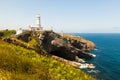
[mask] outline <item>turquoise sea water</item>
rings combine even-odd
[[[96,56],[94,59],[88,60],[88,63],[92,63],[96,65],[96,68],[92,70],[97,72],[91,72],[90,74],[97,78],[99,80],[120,80],[120,34],[92,34],[94,33],[88,34],[89,33],[84,34],[78,33],[73,34],[79,36],[80,36],[84,38],[92,41],[96,44],[97,48],[98,49],[91,52],[97,55]],[[87,72],[92,71],[88,69],[88,70],[85,71]]]

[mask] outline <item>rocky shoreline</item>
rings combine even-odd
[[[90,64],[86,63],[85,62],[82,58],[81,60],[83,60],[79,62],[67,60],[63,58],[53,55],[51,57],[59,61],[63,62],[68,65],[70,65],[76,68],[84,69],[87,68],[91,68],[89,69],[95,68],[95,65],[94,64]]]
[[[47,52],[49,54],[59,57],[60,60],[60,58],[62,59],[66,59],[62,61],[68,60],[73,62],[70,64],[74,63],[75,65],[79,65],[80,68],[80,64],[81,65],[89,67],[90,66],[86,63],[85,62],[86,59],[90,59],[95,57],[95,55],[87,52],[91,51],[89,50],[94,50],[96,47],[96,45],[92,42],[83,38],[76,36],[68,34],[62,34],[56,33],[52,31],[48,30],[37,30],[39,31],[27,32],[23,33],[19,35],[17,35],[17,38],[24,41],[28,41],[30,40],[26,40],[31,36],[35,38],[36,38],[37,42],[36,46],[39,48],[41,48]]]

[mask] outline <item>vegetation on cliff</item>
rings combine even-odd
[[[17,33],[16,32],[15,30],[0,30],[0,37],[5,38],[10,36]]]
[[[36,39],[32,37],[28,37],[31,39],[27,42],[25,42],[19,39],[15,38],[5,38],[9,35],[10,35],[11,35],[11,31],[7,36],[2,35],[1,37],[5,39],[1,40],[0,41],[0,80],[95,80],[95,78],[94,78],[89,75],[78,69],[76,69],[71,66],[66,65],[66,64],[56,60],[50,57],[44,55],[40,55],[45,51],[41,49],[39,52],[38,49],[35,48],[38,47],[34,44],[37,44]],[[14,34],[13,31],[12,34]],[[3,34],[5,34],[4,32]],[[6,41],[3,41],[4,40]]]
[[[95,80],[95,79],[83,72],[79,70],[72,68],[74,67],[66,66],[65,64],[55,60],[51,58],[50,58],[40,55],[33,50],[29,50],[19,46],[16,46],[12,44],[7,43],[3,41],[0,41],[0,79],[5,80]]]

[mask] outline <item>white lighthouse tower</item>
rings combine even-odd
[[[40,18],[40,17],[39,13],[36,17],[36,26],[40,29],[38,30],[42,30]]]

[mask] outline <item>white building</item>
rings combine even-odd
[[[28,28],[29,29],[25,29],[19,28],[20,29],[16,31],[16,35],[20,34],[27,31],[32,31],[39,30],[43,30],[43,28],[41,26],[40,15],[37,15],[36,18],[36,26],[34,27],[29,25]]]
[[[33,30],[43,30],[41,26],[40,15],[37,15],[36,18],[36,26],[35,27],[31,26],[28,26],[28,29],[32,31]]]
[[[27,30],[20,28],[16,31],[16,35],[20,34],[29,30],[25,29]]]

